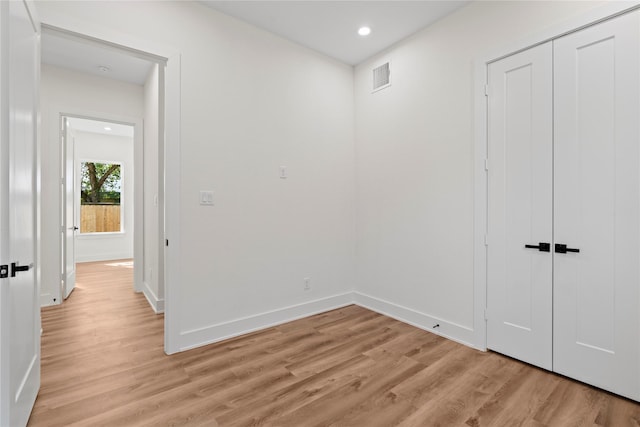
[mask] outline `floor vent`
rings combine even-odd
[[[373,69],[373,88],[372,92],[375,92],[390,86],[390,64],[391,63],[387,62]]]

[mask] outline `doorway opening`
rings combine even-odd
[[[64,172],[61,194],[62,217],[61,236],[62,272],[61,293],[65,300],[75,288],[77,262],[84,262],[134,259],[135,214],[136,206],[134,179],[136,166],[134,160],[135,124],[123,123],[64,115],[61,118],[61,168]],[[135,262],[131,261],[135,274]]]
[[[178,242],[180,234],[180,53],[170,47],[143,40],[135,40],[115,31],[98,31],[70,22],[54,25],[42,22],[41,27],[41,66],[40,107],[42,135],[39,146],[41,195],[41,208],[51,213],[40,218],[42,234],[40,249],[41,257],[41,305],[60,304],[61,294],[55,302],[55,296],[47,292],[59,292],[61,279],[59,201],[61,175],[59,157],[60,116],[65,114],[89,117],[108,117],[116,121],[131,122],[130,117],[142,117],[139,123],[144,132],[144,144],[134,144],[134,159],[143,159],[144,166],[136,169],[137,174],[144,173],[145,179],[135,179],[135,185],[145,184],[145,188],[135,191],[145,197],[145,208],[136,210],[134,222],[141,225],[135,228],[151,241],[148,248],[134,238],[134,258],[144,259],[144,267],[136,270],[136,282],[144,286],[143,272],[157,284],[157,294],[147,287],[140,289],[156,312],[164,312],[164,346],[166,354],[172,354],[181,350],[178,308],[174,303],[180,300],[180,289],[170,285],[180,278],[180,246],[168,242]],[[120,82],[132,76],[142,78],[136,84],[143,89],[144,113],[129,113],[130,104],[111,112],[103,108],[105,101],[113,102],[113,92],[107,92],[97,96],[89,96],[98,85],[85,85],[85,92],[65,90],[65,85],[45,88],[46,74],[43,70],[50,65],[59,69],[73,65],[77,83],[87,82],[92,77],[110,77]],[[157,222],[146,221],[140,215],[150,210],[157,212]],[[69,95],[68,102],[63,102],[55,98],[61,93]],[[115,59],[114,67],[103,66],[107,58]],[[60,43],[56,49],[50,49],[52,39]],[[125,92],[130,95],[138,90],[134,88]],[[56,65],[47,61],[61,61]],[[147,71],[140,74],[140,67]],[[45,106],[47,97],[51,103]]]
[[[60,220],[43,216],[43,249],[41,306],[61,304],[74,290],[75,262],[133,259],[133,290],[143,293],[155,313],[164,313],[164,94],[166,59],[44,25],[42,31],[41,100],[43,136],[41,170],[44,194],[59,194],[56,199],[44,197],[42,207]],[[47,158],[59,158],[59,162],[47,162]]]

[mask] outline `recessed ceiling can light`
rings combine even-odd
[[[365,26],[358,28],[358,34],[361,36],[366,36],[370,34],[371,32],[371,31],[370,27]]]
[[[107,73],[111,71],[111,68],[107,66],[101,65],[102,66],[98,66],[98,70],[104,73]]]

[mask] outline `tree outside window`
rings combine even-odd
[[[121,232],[121,188],[122,184],[121,173],[121,165],[116,163],[81,162],[81,220],[80,233],[86,233]]]

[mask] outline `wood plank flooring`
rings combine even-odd
[[[42,386],[29,426],[163,426],[175,425],[212,426],[472,426],[640,426],[640,404],[613,395],[491,352],[482,353],[360,307],[350,306],[172,356],[163,354],[163,317],[154,314],[143,296],[132,291],[132,268],[126,261],[78,264],[77,288],[63,305],[43,309],[42,366]]]

